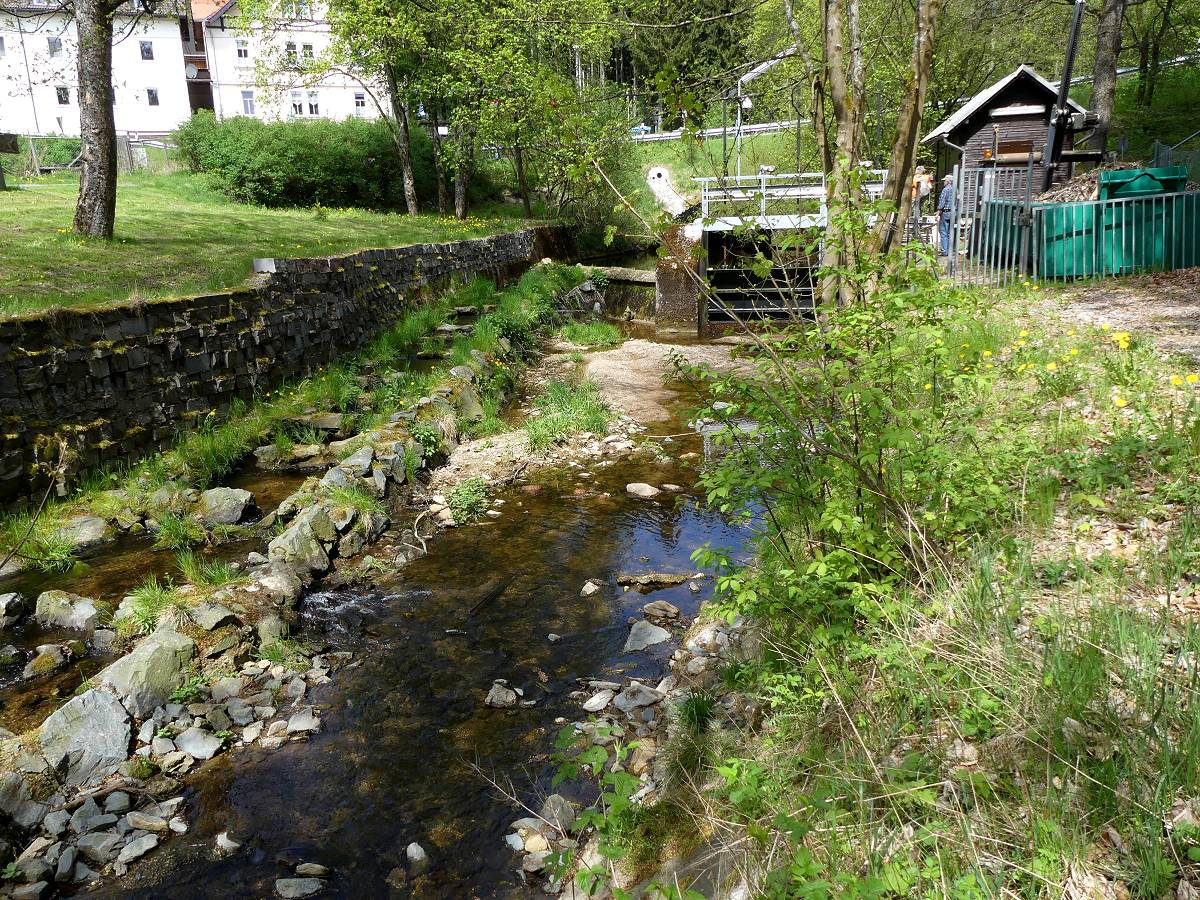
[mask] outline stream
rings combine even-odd
[[[511,822],[526,814],[505,802],[471,764],[503,783],[511,777],[516,793],[533,807],[551,790],[553,742],[561,723],[587,716],[568,695],[580,678],[626,675],[654,682],[664,674],[674,640],[635,654],[621,654],[630,621],[648,599],[670,600],[690,618],[712,590],[711,579],[697,595],[684,584],[645,595],[616,587],[618,572],[695,572],[690,553],[706,541],[731,549],[742,546],[746,534],[697,504],[697,495],[687,489],[644,501],[626,495],[626,482],[693,484],[696,470],[639,457],[592,472],[573,468],[535,472],[532,484],[504,490],[501,518],[442,532],[429,543],[429,554],[366,589],[312,593],[303,601],[300,639],[352,651],[360,662],[311,695],[324,708],[321,733],[273,752],[251,749],[217,757],[192,778],[187,808],[191,831],[168,842],[120,881],[100,890],[102,896],[197,898],[272,896],[273,884],[302,860],[334,869],[321,897],[532,897],[541,891],[521,880],[519,857],[503,842]],[[494,678],[506,678],[538,702],[531,708],[491,709],[482,700]],[[428,874],[397,887],[387,882],[413,840],[425,847],[432,865]],[[214,838],[224,830],[244,846],[226,859],[213,859]],[[468,611],[501,577],[513,579],[502,595],[469,616]],[[667,445],[672,456],[702,447],[697,435]],[[583,599],[579,589],[589,577],[606,581],[603,591]],[[587,787],[567,783],[558,792],[582,797]],[[661,431],[682,432],[678,420]]]

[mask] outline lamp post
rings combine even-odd
[[[737,160],[736,173],[739,178],[742,176],[742,140],[743,110],[748,111],[752,110],[753,104],[752,100],[748,94],[739,98],[737,110],[737,117],[736,132],[735,136]]]

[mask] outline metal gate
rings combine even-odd
[[[1032,209],[1033,159],[1025,167],[976,167],[954,166],[954,201],[946,235],[947,222],[939,220],[939,248],[947,251],[947,274],[957,284],[1004,286],[1015,282],[1030,271]]]

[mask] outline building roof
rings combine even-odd
[[[191,0],[192,18],[197,21],[201,21],[221,17],[237,0]]]
[[[997,95],[1020,77],[1029,77],[1038,85],[1042,87],[1050,98],[1057,98],[1057,86],[1049,82],[1028,65],[1022,64],[1017,69],[997,82],[976,94],[954,113],[923,138],[922,143],[928,143],[946,137],[952,131],[989,103]],[[1075,112],[1086,112],[1083,106],[1068,98],[1068,104]]]

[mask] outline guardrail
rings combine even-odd
[[[782,120],[773,122],[741,126],[741,134],[745,135],[783,131],[810,124],[812,120]],[[684,133],[683,128],[669,131],[645,133],[631,136],[631,140],[635,142],[654,142],[680,139]],[[717,127],[701,130],[695,133],[699,138],[710,138],[719,137],[726,134],[733,138],[737,132],[736,126],[728,126],[723,128]]]
[[[822,223],[826,212],[826,187],[824,174],[819,172],[804,173],[760,173],[756,175],[693,179],[701,186],[701,215],[706,220],[720,213],[766,217],[772,213],[772,205],[782,201],[788,201],[798,206],[802,201],[814,201],[818,204]],[[869,170],[863,188],[871,199],[878,199],[882,194],[887,180],[887,170]],[[742,207],[738,213],[729,208],[735,205]]]

